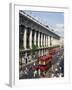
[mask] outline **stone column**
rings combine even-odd
[[[53,47],[54,44],[53,37],[51,37],[51,41]]]
[[[40,32],[38,32],[38,47],[40,47]]]
[[[53,47],[55,44],[55,39],[53,37],[52,42]]]
[[[48,47],[50,47],[50,36],[48,36]]]
[[[44,32],[43,34],[42,45],[44,48]]]
[[[50,35],[50,48],[52,45],[52,37]]]
[[[43,34],[41,32],[41,46],[43,46],[43,42],[42,44],[43,38]]]
[[[57,44],[57,40],[55,38],[55,47]]]
[[[32,48],[32,30],[30,30],[30,39],[29,37],[30,43],[30,48]]]
[[[47,46],[47,34],[46,36],[46,48]]]
[[[26,50],[26,45],[27,33],[27,29],[25,28],[24,33],[24,35],[23,39],[24,37],[23,41],[24,39],[23,45]]]
[[[34,45],[36,45],[36,32],[35,30],[34,39]]]
[[[56,45],[56,41],[54,37],[54,47]]]
[[[44,48],[45,46],[45,33],[44,35]]]
[[[47,48],[48,46],[48,35],[47,37]]]
[[[46,46],[46,33],[45,35],[45,48]]]

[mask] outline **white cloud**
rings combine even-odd
[[[64,24],[56,24],[55,27],[58,28],[64,28]]]
[[[64,24],[57,24],[54,26],[54,30],[58,35],[63,36],[64,36]]]

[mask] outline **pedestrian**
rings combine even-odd
[[[26,59],[26,65],[27,63],[27,57]]]
[[[33,76],[35,77],[37,74],[37,70],[35,70]]]

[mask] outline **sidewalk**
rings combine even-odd
[[[31,62],[26,63],[28,64],[23,63],[21,67],[20,65],[20,69],[22,66],[22,68],[27,66],[37,61],[37,59],[35,60],[31,60]]]

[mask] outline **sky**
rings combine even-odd
[[[61,36],[62,37],[64,37],[64,13],[62,12],[50,12],[46,11],[48,12],[44,11],[25,11],[26,13],[30,15],[44,24],[47,25],[54,30],[54,32]]]

